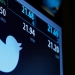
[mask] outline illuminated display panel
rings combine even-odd
[[[0,75],[33,75],[63,75],[63,69],[62,52],[62,31],[61,27],[60,27],[56,24],[41,13],[33,7],[23,0],[7,0],[7,2],[6,2],[3,0],[4,2],[1,1],[0,4],[0,33],[0,61]],[[7,3],[7,7],[6,5]]]
[[[51,15],[51,16],[55,17],[55,16],[59,9],[60,10],[61,9],[62,1],[63,0],[36,0],[38,1],[32,0],[23,0],[31,4],[37,8],[38,10],[37,6],[47,12],[47,14]]]
[[[62,27],[62,12],[63,0],[23,0],[25,1],[30,4],[30,5],[34,7],[39,11],[45,15],[47,17],[56,23],[60,26]]]

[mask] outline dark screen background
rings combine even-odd
[[[0,72],[0,75],[60,75],[59,59],[58,59],[54,56],[57,55],[53,50],[49,49],[47,45],[48,45],[48,38],[38,31],[33,27],[26,22],[21,19],[9,10],[7,8],[7,16],[3,18],[5,18],[7,22],[5,23],[1,21],[0,22],[0,38],[5,44],[6,38],[9,34],[10,35],[14,36],[17,40],[18,42],[22,43],[22,45],[23,49],[20,51],[20,55],[19,62],[15,70],[10,73],[6,73],[8,74]],[[23,22],[24,22],[30,26],[34,29],[35,29],[36,33],[35,32],[36,36],[34,37],[26,32],[26,31],[23,30]],[[38,22],[41,23],[41,20],[38,20],[37,18],[36,25],[38,24],[39,26]],[[30,40],[30,38],[31,38],[35,39],[35,43]],[[2,5],[5,9],[6,7]],[[0,16],[3,17],[1,14]],[[18,9],[17,10],[19,13]]]

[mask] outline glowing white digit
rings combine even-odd
[[[48,40],[48,46],[50,49],[50,40]]]
[[[35,30],[32,29],[32,27],[28,28],[30,29],[30,34],[34,34],[32,35],[35,36]]]
[[[59,47],[57,45],[56,50],[57,48],[57,53],[59,53]]]
[[[2,7],[0,7],[0,14],[2,14]]]
[[[25,29],[25,23],[23,21],[23,26],[24,24],[23,29],[24,31]]]
[[[6,11],[7,10],[3,9],[3,15],[6,16]]]

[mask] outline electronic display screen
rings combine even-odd
[[[62,50],[62,28],[51,20],[36,9],[24,0],[0,0],[0,75],[63,75],[63,67]]]
[[[34,7],[39,11],[49,18],[53,21],[58,24],[62,27],[62,10],[63,0],[23,0],[29,3],[30,5]]]
[[[54,17],[58,11],[59,10],[61,9],[62,1],[63,0],[35,0],[37,1],[33,0],[23,0],[26,1],[31,4],[33,4],[37,9],[37,5],[38,6],[44,10],[52,16]]]

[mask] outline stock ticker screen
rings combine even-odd
[[[24,0],[0,0],[0,75],[63,75],[63,68],[62,51],[62,28],[50,19],[44,15],[28,3]]]

